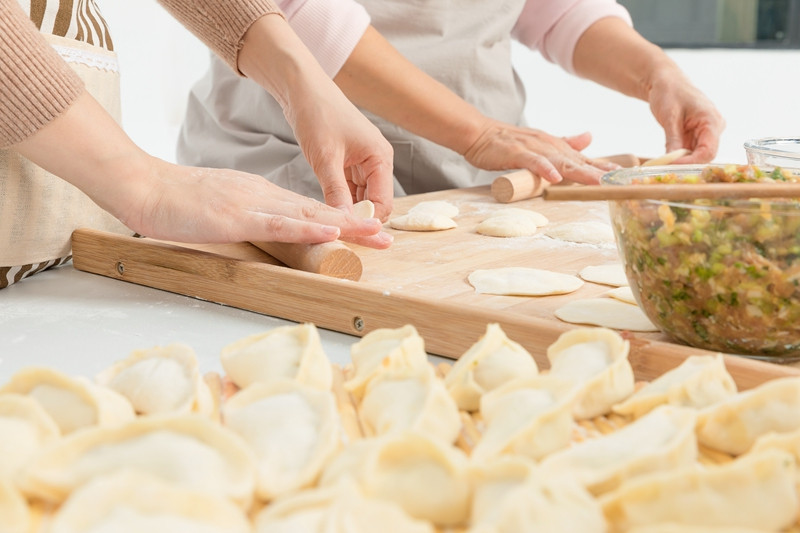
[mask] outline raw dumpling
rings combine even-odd
[[[15,486],[7,479],[0,478],[0,518],[0,532],[5,533],[28,533],[32,531],[31,526],[31,518],[27,502],[23,496]]]
[[[40,448],[60,438],[60,432],[54,421],[44,410],[37,401],[30,397],[13,393],[0,394],[0,480],[11,480],[16,474]]]
[[[579,482],[595,495],[615,489],[624,481],[638,475],[690,465],[696,462],[698,455],[697,443],[694,431],[696,420],[696,413],[693,409],[668,406],[661,406],[634,422],[606,435],[586,440],[566,449],[546,457],[541,464],[543,477],[565,475]]]
[[[154,477],[131,470],[125,470],[106,476],[99,477],[78,488],[58,510],[53,517],[48,533],[74,533],[97,532],[132,533],[249,533],[251,529],[248,519],[242,509],[226,499],[211,494],[173,485]]]
[[[353,376],[344,384],[344,388],[350,392],[357,401],[361,399],[370,380],[384,370],[406,368],[422,370],[429,367],[423,339],[419,335],[416,329],[409,324],[401,328],[393,329],[384,328],[375,330],[367,334],[359,341],[351,346],[351,355]]]
[[[62,434],[68,434],[76,430],[93,426],[108,426],[122,423],[132,420],[135,416],[133,408],[127,399],[114,391],[102,386],[94,384],[82,377],[71,377],[48,367],[27,367],[14,374],[9,382],[0,389],[0,394],[9,392],[27,395],[37,401],[55,422]]]
[[[737,392],[736,384],[726,368],[722,354],[714,355],[697,355],[688,357],[677,367],[663,374],[645,385],[623,402],[614,406],[613,411],[620,414],[640,417],[658,405],[665,404],[684,406],[702,409],[732,396]]]
[[[420,435],[410,433],[400,436],[365,439],[349,445],[335,458],[324,472],[319,485],[326,486],[335,485],[341,480],[350,478],[354,480],[366,497],[383,499],[397,503],[411,516],[443,526],[462,524],[468,519],[471,490],[467,468],[468,462],[466,455],[457,448]]]
[[[372,498],[366,498],[351,480],[344,480],[334,486],[304,491],[278,500],[259,512],[255,519],[255,533],[375,533],[435,533],[433,526],[429,523],[411,518],[399,505],[389,501]]]
[[[629,343],[616,332],[605,328],[577,328],[562,334],[557,341],[548,347],[547,356],[551,365],[550,374],[579,387],[579,393],[572,413],[578,419],[588,419],[608,413],[613,405],[630,396],[634,392],[635,382],[633,371],[628,359]]]
[[[800,427],[800,378],[788,377],[769,381],[755,388],[740,393],[710,407],[701,412],[697,427],[698,441],[707,447],[735,455],[742,454],[749,450],[758,437],[770,432],[788,432]]]
[[[795,484],[795,466],[793,458],[787,453],[779,450],[768,450],[755,454],[749,455],[722,465],[702,467],[696,465],[640,477],[623,484],[619,489],[602,497],[601,501],[606,518],[614,527],[613,532],[625,532],[632,528],[667,522],[700,526],[762,528],[771,531],[779,531],[794,523],[798,512],[798,496]]]
[[[748,453],[751,454],[770,449],[778,449],[789,453],[793,455],[798,466],[798,482],[800,485],[800,428],[786,433],[780,433],[770,432],[758,438]]]
[[[225,403],[223,415],[225,425],[243,438],[255,453],[257,464],[257,495],[264,500],[269,500],[286,493],[310,486],[315,483],[322,469],[339,448],[341,428],[333,392],[323,391],[289,381],[267,385],[260,383],[253,384],[235,394]]]
[[[481,501],[482,512],[473,513],[472,527],[468,533],[517,533],[524,532],[551,533],[576,532],[587,533],[605,533],[608,528],[599,503],[581,486],[570,478],[555,476],[549,477],[534,470],[526,478],[519,480],[513,473],[506,483],[502,485],[502,477],[495,475],[490,481],[485,478],[476,481],[476,501]],[[522,474],[521,470],[515,474]]]
[[[498,324],[489,324],[483,337],[456,361],[445,378],[445,384],[450,394],[456,401],[460,409],[467,411],[475,411],[479,409],[479,403],[482,395],[513,379],[533,377],[538,374],[538,368],[531,354],[520,345],[507,337]]]
[[[445,443],[453,443],[459,435],[462,425],[458,406],[447,391],[442,380],[435,376],[432,366],[428,365],[419,370],[407,368],[385,370],[370,381],[358,410],[366,436],[393,435],[410,431],[440,440]]]
[[[763,529],[757,529],[733,527],[724,527],[698,526],[669,523],[646,526],[630,529],[625,533],[771,533],[767,530]]]
[[[531,378],[514,380],[484,395],[481,400],[480,412],[486,425],[482,435],[472,452],[471,457],[477,461],[485,461],[500,454],[519,454],[537,460],[548,454],[565,447],[569,444],[574,423],[571,412],[576,398],[576,389],[573,384],[551,376],[542,375]]]
[[[195,412],[212,415],[215,407],[211,393],[200,372],[195,352],[188,346],[181,344],[173,344],[166,346],[134,351],[125,359],[116,363],[97,376],[97,381],[102,384],[126,397],[138,414],[181,413]]]
[[[502,503],[507,495],[524,483],[530,477],[536,466],[534,461],[522,455],[500,455],[484,461],[472,461],[469,471],[474,487],[470,517],[471,524],[496,522],[502,509]]]
[[[263,333],[252,335],[239,340],[223,348],[221,355],[221,363],[229,378],[240,388],[244,388],[253,383],[258,382],[267,384],[287,378],[323,390],[331,390],[333,377],[330,362],[323,350],[317,329],[313,324],[302,324],[293,326],[282,326]]]
[[[51,502],[61,502],[78,487],[96,477],[127,469],[148,473],[176,485],[227,497],[238,504],[249,505],[254,489],[255,460],[252,453],[236,434],[199,414],[143,416],[121,426],[89,428],[65,437],[39,452],[20,474],[20,486],[24,492]]]

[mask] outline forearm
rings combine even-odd
[[[485,116],[446,87],[415,66],[392,47],[375,29],[370,26],[334,80],[346,95],[357,105],[409,131],[462,154],[474,143],[489,121]]]
[[[11,147],[39,166],[74,185],[92,198],[95,202],[125,223],[127,215],[125,207],[132,204],[132,191],[142,192],[141,186],[146,186],[143,178],[149,174],[144,171],[154,160],[137,147],[114,120],[90,94],[84,91],[64,113],[29,137]]]
[[[575,48],[573,60],[576,74],[622,93],[649,102],[648,97],[656,76],[670,75],[683,76],[677,66],[659,47],[649,42],[622,20],[614,17],[608,17],[599,20],[587,29],[580,38]]]

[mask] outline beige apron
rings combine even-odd
[[[511,64],[511,33],[526,0],[361,0],[372,18],[372,24],[403,54],[426,72],[444,83],[487,116],[513,124],[522,124],[524,103],[524,89]],[[178,148],[178,160],[186,164],[217,167],[231,167],[261,175],[283,187],[321,199],[321,190],[276,102],[254,82],[238,77],[219,60],[212,58],[210,70],[192,89]],[[497,174],[478,170],[470,165],[457,153],[411,134],[368,113],[394,147],[396,194],[409,194],[490,183]]]
[[[0,249],[0,288],[50,266],[60,264],[69,259],[71,252],[70,238],[73,230],[80,227],[87,227],[114,232],[132,234],[127,227],[99,207],[83,193],[68,183],[43,170],[11,150],[0,149]],[[74,39],[44,34],[46,38],[84,81],[87,89],[119,123],[120,116],[119,75],[115,53]]]

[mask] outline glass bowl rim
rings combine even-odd
[[[744,147],[746,151],[751,152],[779,157],[783,157],[791,159],[797,159],[800,164],[800,137],[790,137],[766,137],[751,139],[744,142]],[[779,146],[790,145],[797,146],[798,150],[793,151],[780,149]]]
[[[646,204],[661,205],[686,209],[713,211],[733,214],[740,213],[764,214],[764,206],[769,206],[769,214],[784,216],[800,216],[800,198],[793,203],[763,199],[726,199],[708,200],[709,203],[696,203],[684,201],[648,200],[614,200],[609,203],[635,201]],[[629,180],[635,177],[645,177],[673,173],[681,175],[695,174],[700,173],[705,167],[725,167],[731,164],[718,163],[711,163],[707,164],[689,164],[623,168],[608,172],[601,177],[601,186],[623,186],[627,183],[613,182],[615,178]],[[744,164],[734,164],[739,167]],[[725,202],[721,206],[719,202]]]

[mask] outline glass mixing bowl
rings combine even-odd
[[[610,201],[610,213],[618,247],[630,285],[638,303],[653,323],[676,340],[699,348],[784,361],[800,359],[800,203],[797,199],[743,200],[721,200],[682,201],[626,200]],[[676,165],[661,167],[639,167],[611,172],[602,178],[603,185],[617,186],[635,183],[673,182],[750,181],[800,180],[800,176],[781,170],[763,171],[753,166]]]
[[[800,169],[800,137],[768,137],[745,141],[744,146],[749,164],[764,167],[775,167]]]

